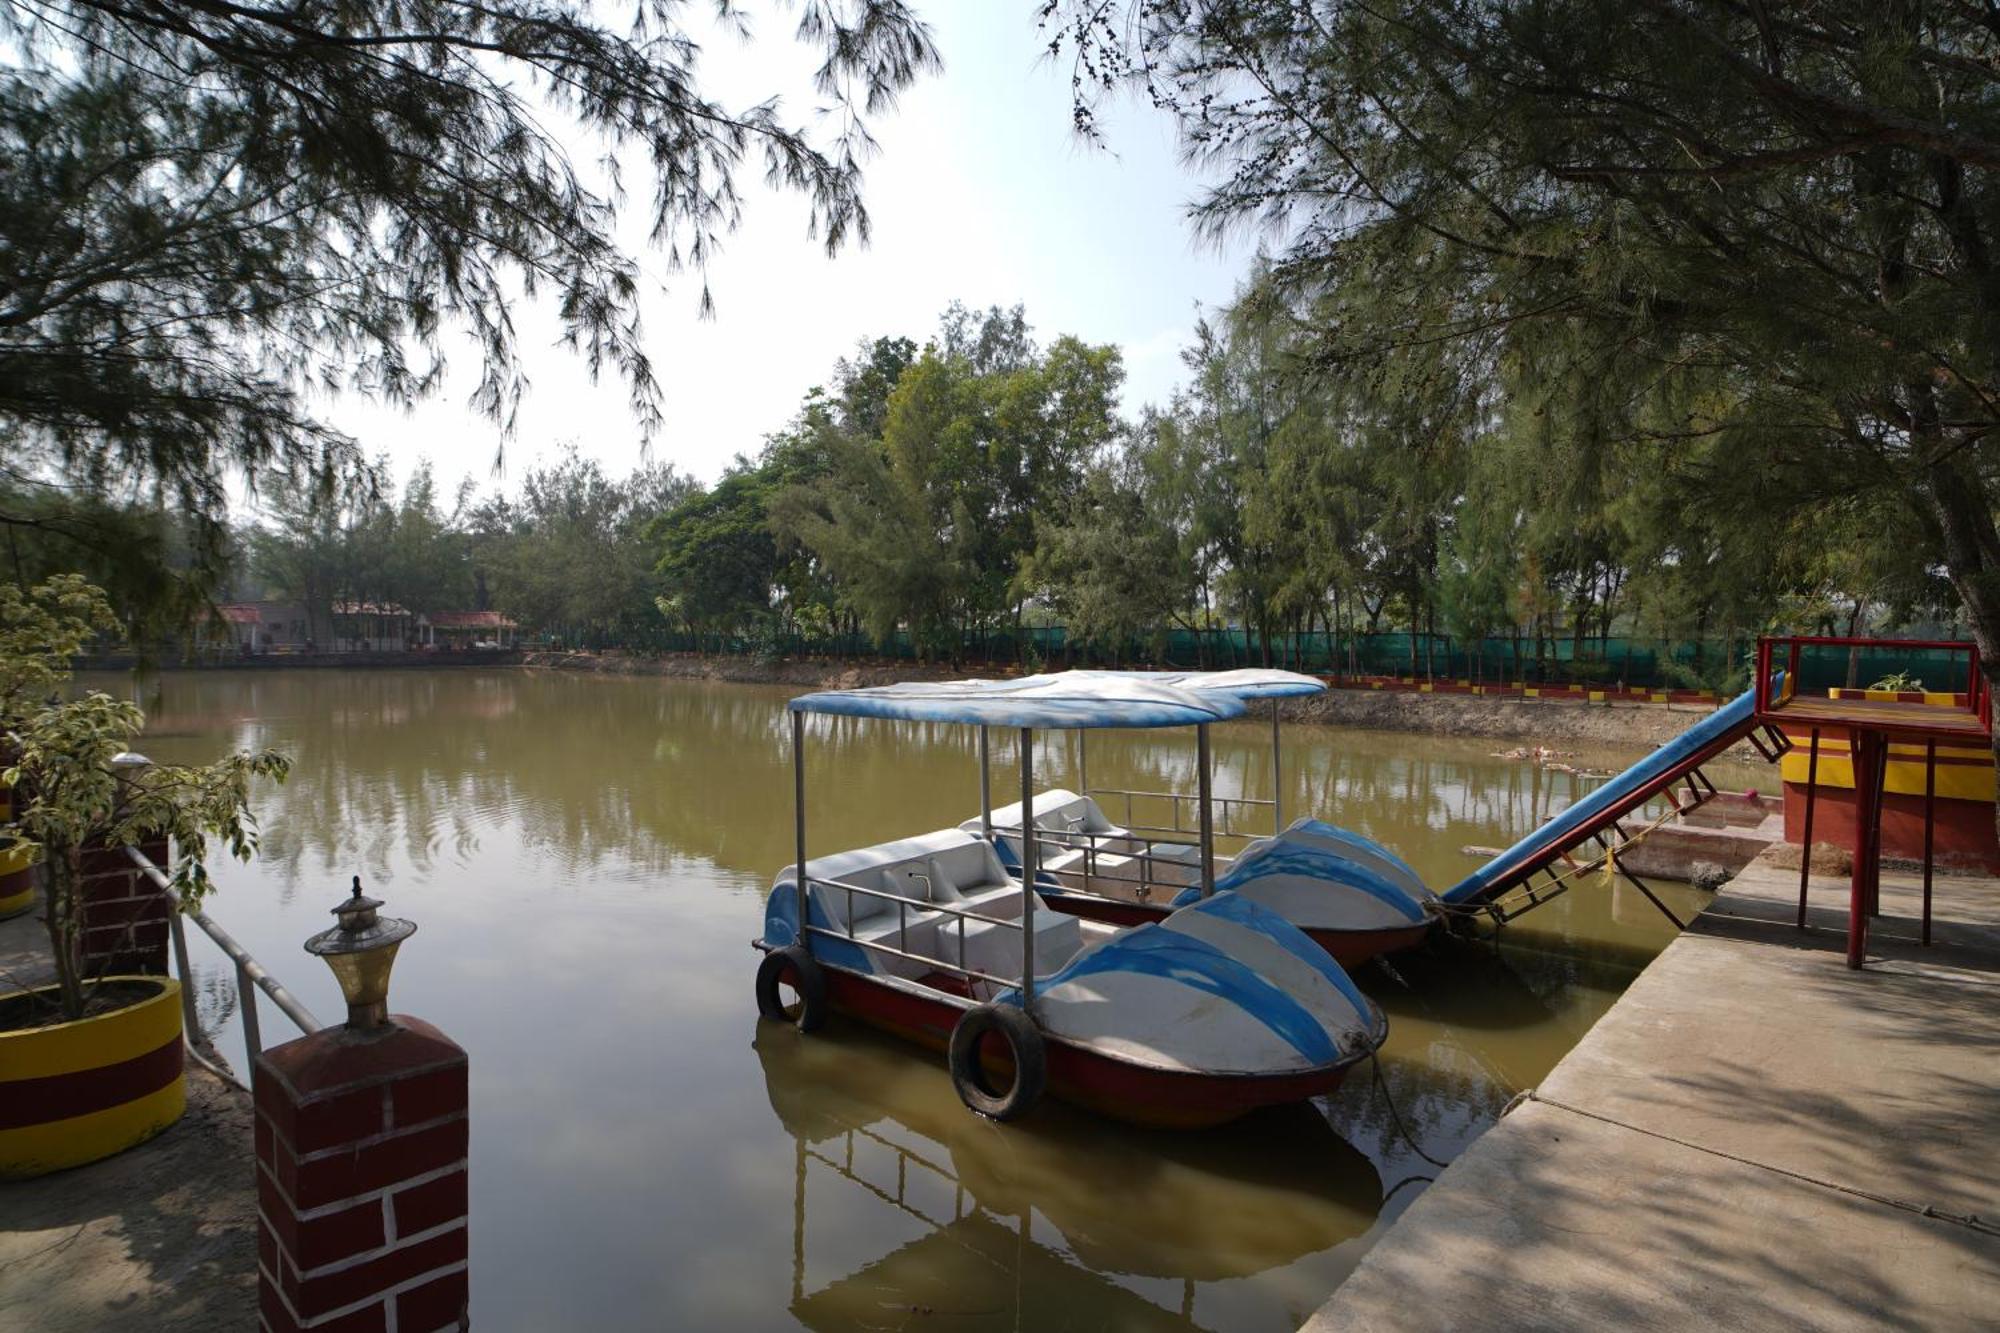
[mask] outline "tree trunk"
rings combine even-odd
[[[1965,606],[1968,626],[1980,655],[1981,674],[1989,696],[2000,683],[2000,530],[1996,530],[1991,502],[1979,477],[1949,458],[1930,467],[1926,487],[1928,504],[1937,521],[1945,557],[1946,573]],[[1992,738],[1996,764],[2000,764],[2000,731]],[[1996,828],[2000,828],[2000,805],[1995,808]]]
[[[1861,649],[1857,645],[1849,649],[1846,688],[1855,689],[1860,687],[1860,675]],[[1857,636],[1866,604],[1865,599],[1857,595],[1854,607],[1847,624],[1846,637],[1853,638]]]
[[[46,924],[56,976],[59,1003],[65,1020],[74,1021],[83,1017],[84,1004],[81,941],[82,931],[81,874],[77,856],[73,850],[55,852],[45,863]]]

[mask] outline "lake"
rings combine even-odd
[[[421,927],[397,961],[391,1007],[432,1020],[471,1053],[471,1309],[476,1328],[1153,1329],[1291,1330],[1317,1307],[1431,1177],[1561,1057],[1673,933],[1637,891],[1591,880],[1506,929],[1501,945],[1448,939],[1355,974],[1392,1020],[1377,1079],[1365,1066],[1332,1098],[1192,1135],[1138,1131],[1047,1102],[1024,1122],[999,1127],[960,1107],[941,1060],[839,1020],[812,1037],[758,1019],[751,990],[766,887],[793,851],[787,689],[678,680],[470,670],[173,672],[136,687],[151,719],[143,749],[157,761],[199,761],[232,747],[277,746],[295,759],[289,783],[257,792],[264,851],[252,864],[218,863],[211,913],[325,1021],[344,1012],[330,973],[301,950],[358,873],[369,891]],[[1284,734],[1287,814],[1312,812],[1386,841],[1434,885],[1453,883],[1475,864],[1465,844],[1507,845],[1596,781],[1493,755],[1509,744],[1301,726]],[[957,824],[979,813],[975,739],[964,729],[816,717],[807,746],[812,855]],[[1191,732],[1097,733],[1087,757],[1092,786],[1193,790]],[[1215,727],[1216,793],[1270,797],[1268,724]],[[242,1064],[232,971],[206,938],[190,931],[204,1022],[225,1054]],[[1035,756],[1039,785],[1077,785],[1074,742],[1056,736]],[[995,803],[1019,790],[1011,743],[995,735]],[[1580,769],[1612,769],[1639,757],[1637,749],[1567,756]],[[1719,785],[1755,785],[1762,770],[1716,765]],[[260,1010],[267,1042],[295,1035],[268,1003]],[[1671,885],[1662,891],[1683,916],[1706,896]],[[131,694],[129,680],[96,677],[90,684]]]

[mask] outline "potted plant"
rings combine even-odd
[[[0,997],[0,1178],[33,1175],[102,1158],[146,1139],[177,1120],[185,1104],[179,983],[165,977],[93,974],[83,946],[86,857],[144,841],[170,838],[180,853],[172,881],[181,908],[197,903],[213,887],[203,861],[213,837],[241,860],[254,854],[258,833],[247,801],[251,781],[263,775],[283,780],[288,761],[274,752],[240,753],[200,767],[132,764],[126,752],[145,724],[138,705],[94,690],[66,697],[71,661],[98,632],[118,624],[101,590],[70,574],[30,590],[0,586],[0,734],[12,802],[0,835],[0,854],[31,855],[39,864],[55,983]]]

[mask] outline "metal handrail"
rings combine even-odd
[[[1176,792],[1110,788],[1091,788],[1084,793],[1085,797],[1104,796],[1118,796],[1124,799],[1124,827],[1129,830],[1145,832],[1193,834],[1196,830],[1182,824],[1183,803],[1195,803],[1199,806],[1199,794]],[[1272,799],[1234,796],[1215,796],[1210,799],[1211,806],[1220,807],[1223,827],[1216,831],[1223,836],[1250,839],[1267,835],[1263,833],[1245,833],[1234,829],[1231,813],[1236,807],[1271,808],[1275,811],[1277,803]],[[1174,823],[1172,827],[1139,824],[1134,821],[1134,798],[1171,801]]]
[[[255,993],[261,989],[304,1036],[326,1027],[290,992],[273,977],[240,943],[201,909],[184,910],[174,900],[170,878],[137,847],[128,845],[124,850],[138,869],[170,902],[168,919],[176,966],[180,975],[184,1025],[189,1041],[200,1031],[182,917],[192,920],[228,956],[235,967],[239,1008],[242,1015],[247,1057],[245,1078],[263,1048]]]
[[[1111,795],[1178,800],[1194,800],[1193,794],[1139,789],[1104,788],[1090,788],[1086,795]],[[1218,804],[1237,804],[1253,806],[1270,806],[1276,803],[1268,798],[1253,798],[1237,796],[1215,796],[1212,800]]]
[[[1070,850],[1083,852],[1085,869],[1057,868],[1043,861],[1037,872],[1088,890],[1093,880],[1137,886],[1141,890],[1140,901],[1148,901],[1152,888],[1184,889],[1190,886],[1184,881],[1156,877],[1153,872],[1156,862],[1184,870],[1188,868],[1188,862],[1178,857],[1155,850],[1161,846],[1199,849],[1199,841],[1178,841],[1168,838],[1154,840],[1134,839],[1123,833],[1100,833],[1077,831],[1066,833],[1038,830],[1039,834]],[[1097,861],[1100,855],[1120,856],[1140,862],[1139,876],[1104,872]],[[1023,831],[1019,825],[995,825],[994,833],[1019,835]],[[1130,847],[1099,846],[1100,842],[1138,844]]]
[[[874,889],[838,879],[807,876],[808,886],[840,889],[845,892],[844,931],[811,925],[808,917],[803,928],[806,933],[844,940],[859,947],[933,966],[954,974],[1003,986],[1018,985],[1018,979],[998,977],[965,966],[965,921],[970,920],[1016,930],[1025,930],[1024,922],[989,915],[931,900],[922,902],[884,890]],[[958,963],[954,965],[943,960],[909,951],[907,913],[912,908],[957,918]],[[858,937],[854,928],[852,902],[856,893],[898,903],[898,948]]]

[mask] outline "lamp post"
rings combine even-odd
[[[365,896],[356,876],[351,895],[333,910],[339,923],[306,942],[307,951],[325,959],[341,986],[349,1011],[346,1025],[320,1029],[259,1053],[252,1064],[259,1179],[284,1183],[258,1192],[258,1297],[266,1328],[350,1326],[436,1330],[468,1327],[469,1066],[465,1051],[425,1019],[405,1013],[388,1022],[387,987],[397,948],[417,929],[412,922],[377,916],[381,902]]]
[[[336,977],[348,1005],[347,1030],[354,1032],[370,1032],[387,1026],[387,995],[390,974],[399,945],[418,929],[412,921],[377,916],[381,901],[364,895],[358,874],[353,880],[352,895],[333,909],[339,924],[311,937],[304,946],[308,952],[324,959]]]

